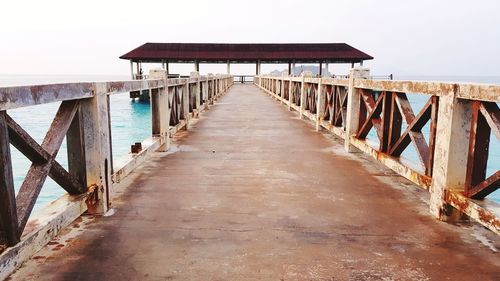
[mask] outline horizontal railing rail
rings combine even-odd
[[[343,139],[346,150],[351,151],[356,148],[372,156],[399,174],[431,192],[430,207],[431,213],[440,219],[448,219],[456,214],[452,207],[467,215],[495,232],[500,234],[500,218],[495,211],[499,205],[484,198],[500,188],[500,170],[488,176],[486,172],[489,152],[490,137],[493,136],[500,141],[500,86],[496,85],[410,81],[376,80],[370,77],[367,69],[358,68],[352,70],[348,76],[334,78],[255,76],[255,84],[274,97],[291,110],[297,110],[301,118],[305,117],[315,122],[317,131],[322,127]],[[413,146],[418,162],[414,163],[403,156]],[[423,106],[417,110],[410,100],[415,94],[423,100]]]
[[[233,75],[234,79],[234,82],[245,84],[243,83],[249,83],[253,82],[254,76],[255,75]]]
[[[0,254],[8,247],[18,244],[26,234],[27,226],[37,199],[47,178],[50,177],[68,193],[67,206],[80,204],[72,210],[71,219],[85,211],[94,214],[104,214],[111,206],[113,185],[119,182],[153,151],[166,151],[169,146],[170,135],[183,128],[188,129],[190,119],[196,116],[222,94],[226,92],[233,83],[233,77],[229,75],[202,76],[174,79],[167,78],[165,71],[155,70],[150,72],[148,80],[119,81],[87,83],[71,83],[0,88]],[[122,160],[120,166],[113,162],[111,147],[110,95],[135,91],[149,91],[152,121],[151,137]],[[8,114],[9,110],[56,102],[60,102],[59,108],[41,145]],[[11,143],[32,163],[16,197],[13,179],[13,168],[10,150]],[[67,143],[68,170],[55,159],[65,138]],[[69,217],[58,217],[59,221],[69,222]],[[62,226],[58,225],[51,235],[55,234]]]

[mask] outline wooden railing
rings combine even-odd
[[[488,177],[486,171],[489,152],[489,143],[491,133],[500,141],[500,111],[497,103],[500,102],[500,86],[487,85],[405,81],[375,80],[369,78],[368,69],[357,68],[352,70],[347,79],[325,78],[257,76],[253,79],[257,85],[290,109],[298,111],[301,118],[305,117],[315,122],[317,131],[322,127],[343,139],[346,150],[351,152],[356,148],[372,156],[396,172],[431,192],[430,209],[432,214],[444,220],[465,214],[497,233],[500,233],[500,219],[496,212],[498,204],[484,198],[500,188],[500,174],[498,170]],[[409,98],[416,95],[425,98],[424,106],[416,112]],[[401,155],[409,150],[410,144],[413,145],[417,160],[416,164]],[[375,137],[369,138],[371,132]]]
[[[6,248],[19,243],[23,233],[27,235],[26,226],[46,178],[50,177],[67,192],[65,206],[73,211],[57,217],[58,221],[48,227],[40,241],[48,241],[58,230],[85,211],[94,214],[103,214],[111,207],[113,184],[118,182],[138,165],[145,156],[156,150],[167,150],[169,145],[169,136],[182,128],[188,128],[190,119],[196,116],[233,84],[233,77],[226,75],[190,77],[185,79],[167,79],[166,72],[157,70],[149,73],[150,80],[144,80],[92,83],[73,83],[0,88],[0,253]],[[111,147],[110,95],[119,93],[149,90],[151,98],[152,137],[143,143],[141,150],[134,154],[129,154],[120,165],[113,163]],[[38,144],[8,113],[9,110],[22,107],[33,106],[60,101],[60,106],[42,143]],[[16,197],[14,188],[10,144],[16,147],[32,163]],[[55,159],[65,136],[67,140],[68,170],[62,167]],[[33,222],[33,229],[42,229],[38,222]]]

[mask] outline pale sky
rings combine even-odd
[[[477,75],[500,76],[500,1],[496,0],[385,0],[301,1],[297,0],[277,1],[266,0],[240,1],[219,0],[201,1],[130,0],[112,1],[99,0],[75,1],[46,0],[42,1],[5,0],[1,2],[0,31],[0,74],[96,74],[129,75],[129,61],[119,60],[119,56],[147,42],[262,43],[329,43],[344,42],[375,57],[373,61],[365,62],[373,74],[422,75]],[[232,66],[232,71],[252,74],[255,70],[254,65]],[[201,71],[226,72],[225,64],[218,67],[201,65]],[[193,66],[174,66],[180,73]],[[265,66],[264,71],[285,67]]]

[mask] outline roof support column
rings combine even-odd
[[[138,62],[140,61],[136,62],[136,77],[138,77],[140,75],[141,69],[140,62]],[[136,79],[137,79],[137,78],[133,77]]]
[[[134,73],[133,66],[133,62],[134,61],[130,60],[130,67],[131,75],[131,79],[134,80]]]
[[[256,75],[260,75],[261,73],[261,62],[259,61],[257,61],[256,66]]]
[[[319,75],[321,78],[323,73],[322,72],[322,62],[320,62],[319,65]]]
[[[292,62],[288,62],[288,75],[290,76],[292,72],[292,70],[291,67],[292,69],[291,63]]]
[[[199,68],[200,70],[199,66],[199,62],[197,61],[195,61],[195,71],[199,72]]]
[[[295,75],[295,70],[296,64],[295,66],[295,61],[293,61],[292,66],[292,76]]]
[[[169,69],[169,63],[167,60],[165,63],[165,69],[167,77],[168,79]]]
[[[329,64],[327,61],[325,64],[325,72],[323,76],[326,77],[330,76],[329,75]]]
[[[230,72],[230,61],[227,61],[227,73],[229,76]]]

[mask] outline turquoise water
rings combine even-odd
[[[132,143],[139,142],[150,136],[151,128],[151,120],[149,103],[134,102],[130,100],[127,93],[111,95],[111,122],[113,158],[118,159],[128,153]],[[60,103],[49,104],[12,110],[8,112],[31,136],[40,143],[48,129]],[[99,81],[128,80],[129,76],[55,76],[25,75],[0,75],[0,87],[10,86],[57,83],[80,81]],[[16,189],[19,189],[29,167],[30,163],[21,153],[11,146],[14,178]],[[64,194],[64,190],[49,178],[48,178],[41,192],[34,210],[39,209]],[[459,81],[500,84],[500,77],[433,77],[412,76],[408,77],[396,77],[396,79],[426,80]],[[491,145],[488,171],[489,175],[500,168],[500,145],[493,136]],[[417,95],[409,95],[410,101],[414,107],[415,115],[427,100],[425,96]],[[64,141],[57,157],[58,162],[67,169],[66,145]],[[416,162],[416,154],[411,146],[402,156]],[[498,191],[489,197],[500,202],[500,192]],[[376,136],[372,132],[368,138],[376,140]],[[428,126],[423,130],[428,133]]]

